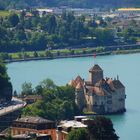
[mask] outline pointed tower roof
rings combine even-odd
[[[78,75],[75,80],[76,83],[80,83],[78,82],[83,83],[84,82],[82,78]]]
[[[95,64],[89,71],[89,72],[98,71],[103,71],[99,65],[97,64]]]

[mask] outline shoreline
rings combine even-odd
[[[95,54],[93,53],[89,53],[87,54],[78,54],[70,55],[60,56],[46,57],[36,57],[21,59],[14,59],[4,60],[5,63],[22,62],[32,61],[45,60],[50,60],[57,59],[70,58],[83,57],[87,57],[92,56]],[[130,50],[126,50],[112,51],[97,53],[96,52],[96,56],[111,55],[127,54],[129,54],[140,53],[140,49],[132,49]]]
[[[88,112],[81,114],[83,115],[90,116],[103,115],[103,116],[106,115],[110,116],[114,115],[118,115],[126,113],[127,110],[125,109],[121,110],[120,110],[116,112],[109,112],[103,113],[89,112],[88,114]]]
[[[56,59],[69,58],[84,57],[94,56],[93,55],[93,53],[89,53],[87,54],[79,54],[73,55],[61,56],[47,57],[36,57],[21,59],[17,59],[7,60],[3,61],[6,63],[19,62],[33,61],[36,60],[36,61],[39,60],[51,60]],[[96,53],[97,56],[107,55],[111,55],[111,52],[104,52],[100,53]]]

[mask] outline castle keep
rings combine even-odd
[[[117,79],[108,78],[104,78],[103,74],[103,70],[101,69],[99,65],[95,64],[89,71],[89,80],[87,81],[83,80],[80,76],[77,76],[75,80],[71,80],[69,83],[69,85],[73,86],[75,89],[75,101],[78,106],[80,110],[83,110],[91,112],[95,112],[98,114],[106,114],[123,112],[126,110],[125,107],[125,101],[126,97],[125,92],[125,88],[117,76]]]

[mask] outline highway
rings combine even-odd
[[[13,97],[11,102],[9,102],[6,106],[5,104],[1,104],[0,109],[0,116],[2,116],[6,114],[14,111],[22,108],[26,106],[26,103],[19,99]]]

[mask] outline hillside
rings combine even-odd
[[[49,6],[47,7],[54,6],[63,6],[80,7],[86,7],[90,8],[95,7],[133,7],[131,6],[136,7],[140,6],[140,0],[116,0],[118,1],[114,0],[11,0],[13,1],[9,0],[0,0],[0,9],[5,9],[5,8],[9,9],[14,8],[19,8],[36,7],[40,7]]]

